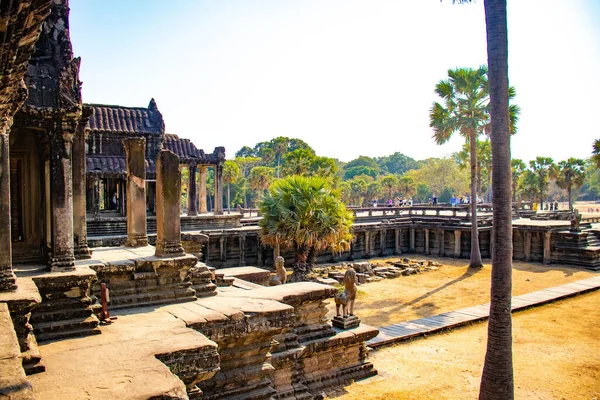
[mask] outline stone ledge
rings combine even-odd
[[[270,271],[261,268],[250,266],[243,266],[245,267],[240,267],[222,268],[216,269],[216,273],[220,273],[224,274],[224,276],[236,278],[256,284],[260,284],[263,285],[267,283],[270,276]]]
[[[31,383],[26,379],[22,364],[21,352],[8,308],[7,304],[0,302],[0,398],[4,398],[18,400],[34,399]]]
[[[220,294],[229,298],[234,297],[241,297],[259,299],[265,299],[278,301],[292,306],[296,306],[309,301],[321,301],[333,298],[337,292],[337,289],[326,285],[312,282],[299,282],[251,290],[237,291],[227,291]]]

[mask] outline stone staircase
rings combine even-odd
[[[99,321],[96,315],[100,309],[95,297],[91,295],[91,284],[96,278],[94,272],[88,269],[80,269],[71,272],[51,273],[32,278],[38,289],[43,302],[32,312],[30,321],[38,341],[44,341],[99,334]]]
[[[553,247],[553,262],[580,265],[588,269],[596,271],[600,271],[600,231],[593,229],[587,229],[580,232],[558,232],[556,240]]]

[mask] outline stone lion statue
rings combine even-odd
[[[270,278],[269,282],[269,286],[273,286],[285,284],[287,279],[287,275],[286,270],[284,267],[285,260],[282,256],[278,256],[275,260],[276,275]]]
[[[357,278],[355,270],[352,267],[346,270],[344,277],[344,290],[342,293],[338,293],[335,297],[336,311],[336,315],[340,317],[340,306],[344,307],[342,316],[345,317],[354,315],[353,311],[357,290],[356,282]]]

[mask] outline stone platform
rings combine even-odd
[[[101,327],[102,335],[53,342],[40,346],[47,367],[46,372],[30,377],[37,399],[53,400],[72,399],[131,399],[167,398],[187,399],[187,387],[194,387],[198,381],[212,377],[219,370],[219,357],[216,344],[199,333],[186,327],[183,321],[162,310],[153,310],[149,308],[140,308],[135,314],[121,313],[113,324]]]
[[[218,274],[222,274],[226,277],[231,277],[264,286],[268,284],[268,282],[270,275],[270,271],[265,269],[251,266],[245,266],[241,267],[218,268],[215,272]]]
[[[9,311],[6,303],[0,303],[0,398],[4,399],[19,400],[33,400],[34,398],[31,384],[26,377],[23,369],[21,353]]]

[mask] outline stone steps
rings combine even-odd
[[[95,314],[82,319],[80,318],[65,320],[41,322],[34,325],[34,330],[36,337],[39,342],[54,340],[72,337],[77,337],[98,334],[102,332],[98,329],[99,321]]]
[[[111,293],[110,299],[109,308],[114,310],[132,307],[138,307],[152,305],[159,305],[170,304],[180,302],[192,301],[196,300],[195,291],[189,287],[184,289],[169,291],[160,290],[150,292],[129,294],[116,296]]]

